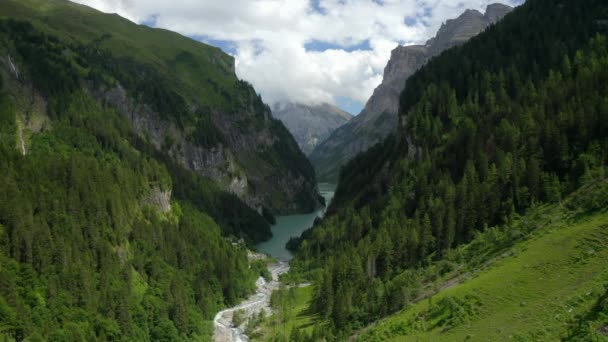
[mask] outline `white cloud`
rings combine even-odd
[[[189,36],[203,36],[215,40],[232,42],[236,48],[237,74],[252,83],[268,103],[279,101],[294,101],[307,103],[334,102],[341,96],[364,104],[381,81],[383,70],[390,56],[390,51],[399,44],[421,43],[433,36],[443,21],[456,17],[467,8],[482,10],[490,3],[499,2],[513,5],[518,0],[288,0],[72,0],[108,12],[115,12],[135,22],[143,22],[155,16],[156,26],[176,31]],[[319,41],[333,48],[323,51],[306,50],[305,45]],[[418,18],[412,26],[406,25],[406,18]],[[352,50],[364,42],[368,50]]]

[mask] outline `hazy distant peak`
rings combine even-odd
[[[348,122],[353,117],[350,114],[329,103],[323,103],[315,105],[308,105],[300,103],[283,103],[274,104],[272,108],[273,116],[282,121],[294,137],[305,154],[309,154],[320,142],[324,140],[336,129]]]

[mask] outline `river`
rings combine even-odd
[[[286,248],[286,244],[291,237],[299,237],[302,233],[313,225],[315,218],[322,217],[325,212],[325,207],[309,214],[283,216],[277,216],[276,223],[272,228],[273,237],[269,240],[261,243],[256,246],[259,252],[267,254],[281,261],[287,261],[291,260],[293,256]],[[336,186],[328,183],[319,183],[319,192],[325,199],[328,206],[332,199]]]
[[[247,319],[262,311],[270,312],[270,297],[273,291],[280,287],[280,275],[289,271],[289,261],[293,256],[286,248],[286,244],[291,237],[297,237],[313,225],[315,218],[323,216],[325,207],[309,214],[284,216],[277,217],[277,222],[272,228],[273,235],[272,239],[257,246],[258,251],[269,255],[279,261],[268,266],[272,279],[268,281],[261,277],[256,282],[256,293],[237,306],[219,312],[214,318],[214,342],[244,342],[249,340],[245,333],[244,326],[236,327],[232,326],[232,318],[235,311],[240,311]],[[319,183],[319,191],[329,205],[334,195],[336,185],[325,183]],[[255,253],[251,253],[251,257],[264,257]]]

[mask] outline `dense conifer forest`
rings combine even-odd
[[[442,53],[412,76],[400,98],[399,132],[354,159],[341,170],[339,186],[325,217],[287,245],[296,255],[276,292],[267,294],[275,316],[254,315],[247,334],[275,341],[341,341],[353,338],[370,341],[462,336],[465,340],[503,334],[499,327],[463,333],[478,318],[496,314],[496,308],[513,304],[511,318],[526,313],[550,318],[538,329],[522,319],[515,340],[558,338],[575,341],[593,340],[608,327],[608,273],[605,269],[608,215],[608,5],[604,0],[566,1],[528,0],[499,22],[465,44]],[[165,138],[160,148],[149,134],[138,132],[125,113],[100,93],[117,87],[184,133],[184,140],[209,149],[225,144],[234,134],[223,134],[218,124],[235,125],[237,134],[268,129],[270,145],[249,161],[250,172],[271,169],[272,182],[283,174],[298,175],[300,182],[314,181],[315,173],[284,126],[276,120],[250,84],[235,78],[230,57],[204,44],[168,59],[152,51],[156,39],[174,39],[139,27],[136,37],[129,36],[130,23],[87,13],[94,20],[112,20],[118,40],[92,26],[35,12],[36,0],[6,6],[17,19],[0,16],[0,341],[210,341],[215,313],[240,302],[254,291],[256,278],[270,276],[265,261],[252,259],[248,248],[271,236],[270,225],[276,222],[271,209],[264,206],[254,210],[219,184],[194,172],[175,159],[175,142]],[[304,190],[293,197],[313,209],[318,201]],[[121,54],[128,39],[151,40]],[[225,111],[227,121],[214,120],[212,109]],[[546,301],[559,302],[555,316]],[[246,319],[236,310],[233,325]],[[54,7],[78,13],[81,7]],[[540,311],[525,301],[539,301]],[[506,300],[493,291],[508,291]],[[88,30],[70,32],[75,27]]]
[[[0,336],[16,341],[137,340],[171,341],[185,339],[208,340],[212,333],[211,319],[219,309],[237,302],[253,290],[255,280],[265,266],[261,264],[250,265],[242,238],[253,241],[268,237],[270,233],[265,219],[232,195],[222,191],[212,182],[187,171],[132,130],[130,123],[111,106],[94,100],[90,92],[111,77],[119,77],[131,91],[160,108],[175,108],[177,114],[184,105],[178,96],[149,70],[133,61],[115,60],[112,55],[92,47],[69,43],[38,30],[29,23],[4,19],[0,24],[0,44],[3,52],[0,91]],[[173,195],[169,208],[163,208],[152,198]],[[174,120],[187,120],[177,115]]]
[[[313,311],[328,319],[334,333],[343,334],[399,310],[415,299],[425,278],[422,271],[442,260],[452,258],[457,247],[484,233],[517,234],[508,229],[516,219],[541,203],[558,203],[582,185],[604,180],[608,154],[608,43],[602,19],[608,17],[608,6],[602,1],[560,1],[529,0],[500,22],[466,44],[448,51],[431,61],[411,78],[401,96],[400,130],[398,136],[392,137],[356,158],[342,170],[338,189],[328,217],[289,245],[298,252],[294,267],[315,280]],[[590,210],[605,208],[605,189],[587,203]],[[447,265],[445,270],[433,268],[439,275],[451,270]]]

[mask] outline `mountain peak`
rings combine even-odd
[[[431,39],[427,43],[431,48],[431,55],[436,55],[445,50],[455,45],[463,43],[480,32],[487,27],[489,23],[482,13],[476,10],[468,9],[457,18],[448,20],[441,26],[435,38]]]
[[[398,125],[397,114],[399,107],[399,95],[404,88],[407,79],[421,67],[431,58],[450,48],[464,43],[481,32],[507,14],[512,8],[508,6],[499,4],[492,4],[487,7],[485,14],[471,9],[464,11],[459,17],[445,21],[435,37],[427,41],[425,45],[399,46],[393,50],[384,72],[383,82],[377,87],[361,113],[342,127],[334,132],[329,138],[318,145],[310,156],[320,180],[335,180],[340,166],[346,163],[350,158],[374,145],[395,130]]]
[[[486,20],[492,24],[496,23],[498,21],[511,11],[514,9],[510,6],[498,3],[494,3],[487,6],[484,16]]]
[[[336,129],[348,122],[353,116],[343,111],[334,105],[328,103],[324,103],[313,105],[308,105],[300,103],[278,103],[273,106],[273,116],[282,121],[295,138],[302,151],[306,154],[310,154],[317,144],[324,140]]]
[[[475,9],[466,9],[459,17],[455,19],[450,19],[453,20],[457,20],[462,18],[473,17],[483,16],[483,14],[479,11]]]

